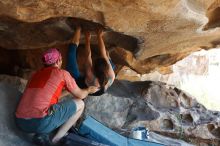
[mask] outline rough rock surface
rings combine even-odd
[[[14,87],[8,84],[0,82],[0,101],[1,99],[0,106],[0,116],[1,120],[0,125],[0,145],[3,146],[29,146],[34,145],[24,141],[24,139],[23,135],[16,127],[14,121],[14,113],[18,100],[21,95],[21,92],[20,92]]]
[[[219,102],[220,102],[218,89],[220,78],[219,76],[220,72],[220,62],[219,58],[220,50],[218,49],[212,49],[207,51],[203,50],[193,53],[182,60],[168,67],[164,67],[163,70],[159,70],[148,74],[141,75],[127,67],[122,68],[117,75],[117,78],[121,80],[142,81],[158,81],[163,82],[176,87],[188,93],[197,99],[197,101],[203,105],[207,108],[213,110],[220,110]]]
[[[90,97],[86,99],[86,105],[85,116],[90,115],[94,117],[98,120],[104,123],[108,126],[121,132],[125,132],[125,130],[130,130],[135,127],[143,125],[147,127],[152,131],[160,133],[160,134],[169,135],[178,139],[183,139],[191,143],[198,145],[201,143],[214,144],[218,145],[218,142],[220,138],[218,131],[219,131],[219,124],[220,120],[219,118],[220,112],[212,111],[207,110],[206,108],[197,102],[194,98],[180,90],[172,86],[170,86],[164,83],[156,82],[139,82],[119,81],[115,81],[113,85],[106,94],[99,97]]]
[[[131,58],[126,58],[126,54],[119,54],[125,62],[117,62],[118,64],[127,62],[130,67],[141,73],[145,73],[171,64],[181,59],[191,52],[203,48],[216,47],[219,43],[220,36],[219,25],[219,15],[220,11],[219,6],[220,4],[218,0],[201,1],[199,0],[136,0],[107,0],[103,1],[99,0],[80,0],[76,1],[72,0],[45,0],[41,1],[31,0],[12,0],[0,0],[0,47],[10,49],[29,49],[49,47],[56,45],[66,44],[70,39],[73,32],[73,26],[77,24],[75,20],[80,20],[80,24],[82,24],[84,29],[94,30],[98,26],[102,25],[107,28],[106,37],[108,44],[115,45],[123,48],[133,54]],[[77,18],[72,22],[70,22],[70,17]],[[153,60],[153,68],[151,65]]]
[[[4,84],[9,85],[17,89],[21,92],[23,93],[24,90],[26,86],[27,82],[27,80],[25,80],[25,79],[14,76],[4,75],[0,75],[0,83]]]

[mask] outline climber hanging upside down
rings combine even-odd
[[[111,60],[106,50],[105,45],[103,39],[103,33],[102,29],[98,29],[97,34],[97,38],[100,55],[94,62],[92,62],[90,45],[91,35],[89,31],[85,32],[85,47],[84,54],[85,58],[83,67],[85,72],[81,73],[80,72],[78,68],[77,59],[77,48],[79,44],[81,32],[81,28],[77,26],[77,28],[71,43],[69,46],[67,61],[67,69],[70,73],[76,80],[77,83],[79,87],[84,88],[93,85],[100,88],[100,90],[93,94],[91,95],[96,96],[98,96],[103,94],[112,84],[115,78],[115,74],[113,70],[114,69],[114,65]]]

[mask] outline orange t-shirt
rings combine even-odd
[[[20,101],[16,111],[16,117],[19,118],[41,118],[47,115],[48,110],[50,106],[57,103],[61,94],[63,88],[65,87],[70,92],[74,90],[74,89],[77,85],[75,81],[67,71],[53,67],[46,67],[37,72],[33,75],[26,88]]]

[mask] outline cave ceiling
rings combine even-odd
[[[105,40],[108,48],[115,47],[119,47],[112,51],[113,56],[117,62],[126,65],[140,73],[146,73],[161,67],[168,66],[185,57],[192,52],[202,49],[206,49],[218,47],[220,40],[220,32],[219,28],[220,24],[220,1],[216,0],[126,0],[40,0],[0,0],[0,48],[9,50],[18,49],[36,49],[50,47],[56,45],[68,44],[74,31],[75,26],[79,24],[83,27],[83,30],[95,31],[99,27],[105,28]]]

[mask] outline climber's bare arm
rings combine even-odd
[[[103,38],[103,33],[102,29],[99,29],[97,33],[98,43],[99,48],[101,56],[101,57],[105,58],[109,66],[108,75],[108,81],[106,85],[105,86],[105,90],[112,85],[113,82],[115,78],[115,74],[112,68],[111,64],[109,60],[110,58],[108,52],[107,53]]]

